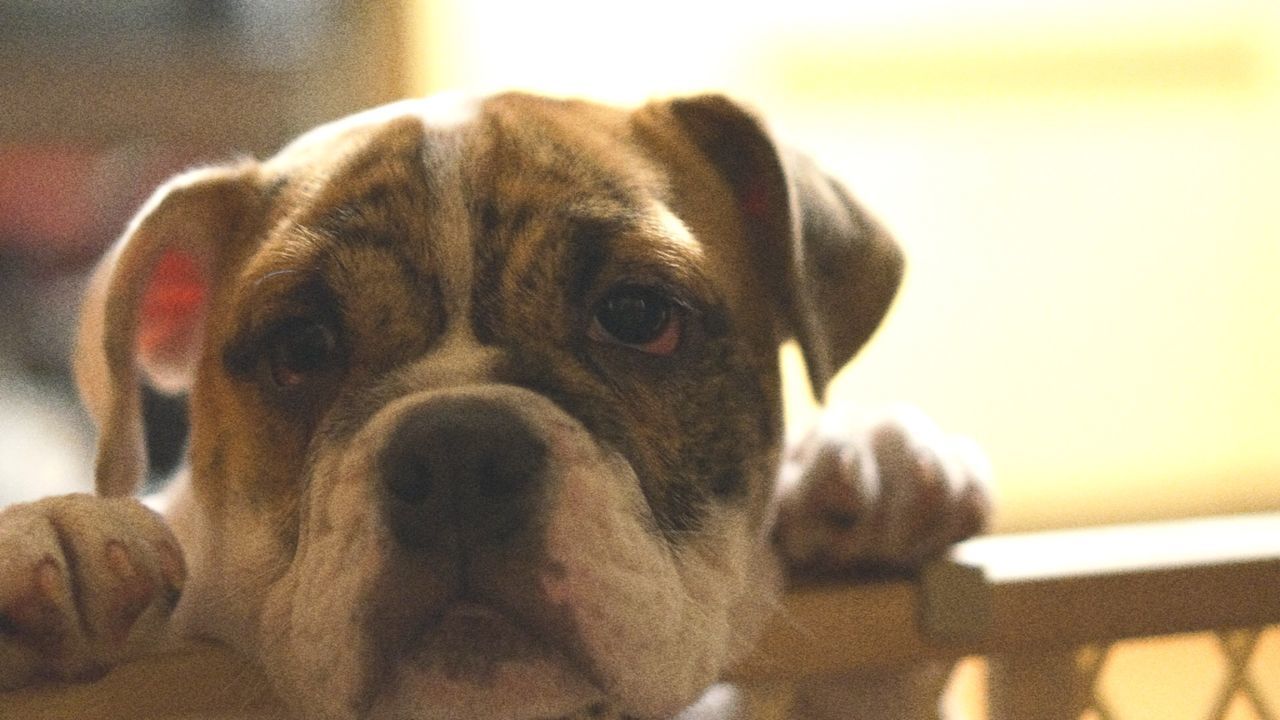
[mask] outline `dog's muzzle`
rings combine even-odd
[[[406,548],[442,547],[457,542],[464,547],[508,543],[530,526],[544,482],[548,451],[545,441],[524,417],[507,403],[493,398],[447,395],[430,397],[403,414],[378,459],[378,471],[383,487],[386,519],[394,537]]]
[[[281,692],[319,717],[423,718],[492,717],[568,717],[607,699],[641,718],[670,716],[712,682],[741,642],[738,627],[754,627],[773,579],[741,512],[723,512],[706,535],[685,539],[687,552],[674,554],[657,528],[640,479],[631,464],[548,397],[513,384],[478,384],[414,390],[384,404],[345,443],[318,449],[297,558],[269,598],[264,621],[277,629],[263,656],[293,670],[279,673]]]

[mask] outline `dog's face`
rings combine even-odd
[[[85,315],[81,385],[103,431],[98,484],[105,493],[127,491],[139,472],[135,366],[159,384],[191,391],[191,494],[173,510],[192,570],[178,618],[192,631],[218,636],[257,656],[280,692],[306,717],[558,717],[608,710],[646,718],[671,714],[695,698],[751,641],[777,587],[766,528],[781,431],[777,346],[798,336],[819,389],[867,337],[891,300],[901,264],[895,248],[836,185],[776,147],[751,116],[716,96],[651,105],[634,112],[509,94],[477,102],[430,100],[392,105],[310,132],[268,161],[195,171],[158,192],[102,270]]]

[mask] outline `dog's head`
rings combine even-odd
[[[583,103],[506,95],[475,102],[428,100],[391,105],[311,131],[269,160],[194,170],[167,183],[146,205],[98,272],[85,310],[78,367],[82,393],[101,430],[97,486],[105,495],[133,492],[143,469],[138,393],[140,379],[191,394],[190,494],[172,510],[193,571],[177,617],[190,631],[222,637],[258,657],[281,693],[308,717],[552,717],[606,707],[634,716],[661,716],[685,706],[750,643],[777,587],[765,528],[781,437],[778,343],[798,338],[818,392],[873,331],[893,297],[902,267],[897,248],[838,185],[776,143],[752,115],[716,95],[659,103],[629,112]]]

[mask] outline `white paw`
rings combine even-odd
[[[161,518],[132,498],[105,499],[86,495],[66,495],[9,507],[0,512],[0,689],[11,689],[42,681],[86,681],[95,679],[146,644],[155,641],[179,597],[186,573],[179,545]]]
[[[828,410],[804,438],[788,449],[780,473],[780,495],[775,540],[784,561],[793,572],[826,574],[862,570],[911,571],[942,552],[950,545],[985,530],[990,514],[990,462],[971,439],[948,435],[915,407],[897,406],[877,413],[857,415]]]

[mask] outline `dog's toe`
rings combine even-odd
[[[82,681],[96,679],[142,644],[150,643],[177,602],[186,573],[176,540],[159,517],[134,500],[71,495],[10,507],[0,513],[0,688],[14,688],[41,680]]]
[[[781,471],[779,509],[774,540],[791,570],[830,573],[864,569],[913,570],[954,543],[983,531],[990,515],[990,463],[974,441],[949,435],[915,408],[900,406],[873,414],[852,415],[828,410],[819,423],[789,451]]]

